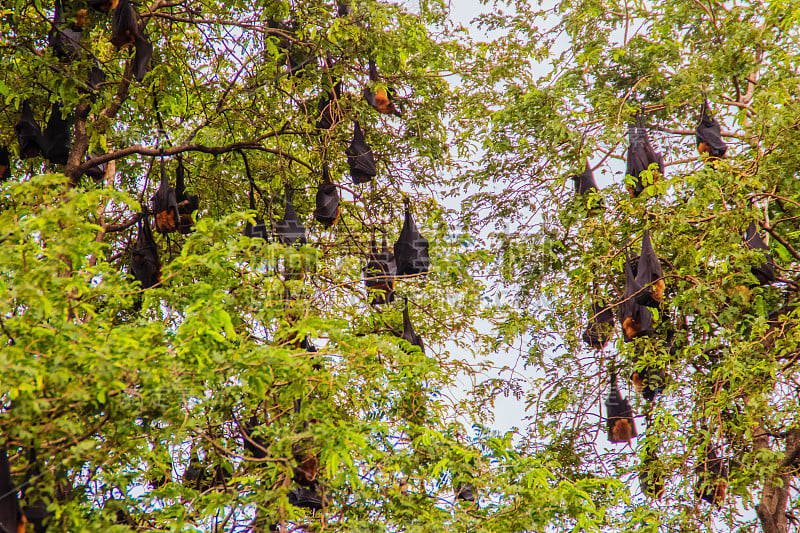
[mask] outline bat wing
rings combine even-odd
[[[286,193],[285,215],[276,225],[276,231],[281,242],[283,245],[305,244],[306,240],[305,233],[305,228],[302,224],[295,210],[293,202],[291,189],[287,186]]]
[[[402,276],[422,274],[427,272],[430,267],[430,263],[428,251],[429,245],[428,241],[419,233],[407,203],[404,224],[398,239],[394,245],[394,252],[398,275]]]
[[[34,117],[28,99],[23,104],[22,113],[20,119],[14,127],[17,133],[20,150],[20,159],[39,156],[41,150],[42,134],[41,129]]]
[[[374,155],[370,146],[366,141],[359,123],[355,121],[353,139],[346,151],[351,177],[356,184],[369,182],[377,174],[375,164]]]
[[[160,275],[161,263],[159,258],[156,244],[153,238],[148,219],[144,216],[144,220],[139,222],[139,226],[137,238],[132,252],[131,263],[131,270],[135,279],[141,283],[143,290],[160,285]]]
[[[70,127],[68,121],[62,118],[61,107],[59,103],[55,103],[52,107],[50,116],[48,122],[41,139],[41,147],[44,157],[54,164],[66,164],[69,155],[71,142]]]
[[[340,210],[340,200],[336,185],[328,181],[323,181],[318,186],[316,194],[316,207],[313,214],[315,218],[326,227],[332,226],[338,218]]]

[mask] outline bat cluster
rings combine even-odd
[[[674,340],[674,331],[669,323],[669,309],[665,304],[666,283],[662,263],[654,249],[649,228],[643,228],[640,255],[631,257],[626,244],[624,251],[625,257],[623,265],[624,291],[619,299],[611,304],[599,296],[593,296],[586,328],[582,335],[583,342],[594,350],[603,351],[612,338],[615,319],[613,311],[616,307],[623,342],[634,344],[631,381],[636,392],[644,398],[649,413],[653,403],[666,390],[668,366],[678,350]],[[628,130],[630,144],[627,153],[626,186],[631,198],[637,198],[664,173],[664,158],[652,148],[642,114],[638,114]],[[726,461],[719,457],[704,428],[704,437],[695,471],[698,476],[695,491],[697,498],[719,506],[724,499],[728,473]],[[610,389],[605,403],[607,439],[613,443],[628,443],[638,435],[631,404],[620,393],[617,378],[617,369],[612,360],[610,371]],[[725,156],[728,147],[723,140],[719,123],[712,117],[707,100],[701,108],[699,122],[695,132],[697,150],[712,167]],[[757,285],[768,285],[776,281],[773,259],[754,222],[750,222],[742,241],[743,248],[761,253],[764,260],[751,266],[750,271],[756,281],[740,289],[745,292]],[[644,446],[639,472],[640,485],[645,495],[659,500],[665,489],[664,467],[653,444],[649,442]],[[598,188],[587,160],[584,172],[569,177],[574,181],[576,197],[597,193]],[[643,357],[648,349],[655,349],[656,359]],[[665,333],[665,339],[658,339],[660,331]]]

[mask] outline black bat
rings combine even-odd
[[[580,174],[569,176],[574,181],[575,189],[575,195],[580,196],[593,191],[597,193],[598,188],[593,175],[593,172],[587,159],[584,171]]]
[[[614,317],[611,307],[609,307],[603,299],[597,302],[593,302],[592,305],[587,327],[582,336],[582,340],[589,346],[597,350],[603,349],[607,344],[613,335]]]
[[[644,117],[641,115],[637,115],[635,125],[630,125],[628,131],[630,143],[627,154],[626,175],[634,177],[636,181],[635,186],[625,185],[632,199],[638,197],[650,183],[646,184],[642,181],[641,173],[649,168],[651,164],[656,163],[661,176],[665,175],[665,170],[663,158],[660,153],[656,153],[650,143],[649,137],[644,122]],[[658,176],[654,175],[652,181],[655,182]]]
[[[744,240],[744,246],[750,250],[761,250],[766,260],[758,266],[751,267],[751,271],[758,280],[761,285],[767,285],[775,282],[776,278],[774,267],[774,262],[772,256],[769,252],[769,248],[761,238],[756,228],[755,222],[751,221],[747,229]]]
[[[20,119],[15,126],[20,149],[20,159],[24,159],[38,156],[41,151],[41,140],[42,134],[41,129],[34,117],[31,109],[29,100],[24,100]]]
[[[370,245],[370,255],[364,271],[364,279],[367,290],[371,298],[370,302],[374,304],[382,304],[394,302],[394,286],[396,274],[396,267],[394,255],[388,248],[384,234],[382,241],[382,248],[379,252],[373,235]]]
[[[20,508],[17,494],[18,490],[12,481],[10,467],[5,444],[0,449],[0,530],[3,533],[15,533],[24,532],[25,520]]]
[[[0,144],[0,183],[7,181],[11,176],[11,171],[10,154],[6,146]]]
[[[175,189],[171,187],[167,178],[165,160],[162,154],[160,161],[160,184],[158,189],[151,199],[152,205],[152,211],[155,217],[156,227],[157,231],[163,234],[174,232],[177,230],[180,224],[180,218]]]
[[[292,446],[292,454],[297,466],[293,470],[294,475],[293,480],[301,486],[310,487],[317,486],[320,464],[320,457],[318,452],[314,449],[313,440],[309,438],[305,438],[295,442]]]
[[[410,210],[410,203],[408,198],[404,198],[405,212],[404,224],[397,241],[393,244],[398,276],[410,276],[427,273],[430,267],[430,261],[428,252],[429,244],[427,240],[421,235],[417,228]]]
[[[644,457],[641,463],[638,476],[642,492],[649,497],[660,500],[664,492],[665,486],[663,467],[657,455],[656,451],[649,446],[646,446]]]
[[[716,449],[709,441],[706,436],[701,447],[702,457],[695,468],[698,477],[695,487],[695,496],[713,505],[720,505],[725,498],[727,487],[728,468],[726,462],[718,456]],[[707,431],[704,426],[703,431]]]
[[[112,20],[112,30],[111,43],[118,48],[134,45],[135,51],[133,66],[133,74],[139,82],[143,79],[149,67],[149,62],[152,56],[153,50],[152,46],[140,28],[138,14],[128,0],[119,0],[114,9]]]
[[[393,103],[396,94],[394,90],[390,88],[378,88],[377,85],[374,89],[367,85],[364,90],[364,99],[375,109],[381,113],[400,117],[402,116]],[[373,59],[369,59],[369,76],[370,80],[373,84],[380,81],[377,71],[376,65]]]
[[[143,289],[160,286],[161,265],[156,244],[153,238],[148,218],[145,214],[138,222],[138,233],[136,241],[133,248],[131,259],[131,270],[135,279],[139,281]]]
[[[641,287],[636,281],[631,260],[626,250],[626,261],[624,267],[626,281],[623,299],[619,307],[619,320],[622,326],[623,334],[623,339],[627,342],[637,337],[651,335],[654,331],[652,325],[652,313],[647,307],[637,303],[636,296]]]
[[[176,174],[176,178],[175,197],[177,202],[179,215],[179,225],[178,230],[183,234],[189,234],[193,225],[192,214],[199,209],[199,197],[195,195],[187,194],[185,186],[185,175],[186,171],[180,156],[177,157],[178,163]]]
[[[325,89],[320,97],[317,108],[318,118],[316,125],[316,129],[321,129],[328,130],[340,121],[342,116],[342,111],[339,104],[339,100],[341,97],[341,82],[332,77],[331,82],[333,86],[333,90]]]
[[[315,201],[316,205],[313,214],[315,219],[326,228],[332,227],[338,220],[341,211],[339,194],[336,186],[331,180],[327,162],[323,166],[323,173],[322,180],[319,184],[317,189]]]
[[[375,164],[374,155],[371,147],[366,141],[360,126],[359,122],[355,121],[354,128],[353,139],[346,151],[348,162],[353,183],[357,184],[369,182],[377,174]]]
[[[631,407],[627,400],[622,397],[618,389],[616,372],[611,372],[611,380],[610,391],[605,403],[607,417],[606,418],[608,440],[613,443],[618,443],[623,442],[630,443],[631,439],[637,436],[637,433]]]
[[[640,365],[638,359],[634,363],[634,369],[631,375],[631,379],[634,385],[635,390],[642,395],[645,400],[652,401],[665,390],[665,377],[663,368],[645,365]]]
[[[99,61],[95,60],[89,70],[87,77],[87,84],[90,88],[94,90],[98,90],[105,81],[106,77],[105,71],[101,67]]]
[[[707,153],[710,158],[723,158],[727,149],[727,145],[722,139],[720,125],[717,120],[710,116],[710,111],[707,100],[701,108],[700,124],[696,127],[696,145],[697,149],[700,154]]]
[[[54,19],[48,37],[49,46],[53,49],[54,55],[60,59],[66,61],[71,60],[78,56],[81,50],[80,38],[81,39],[80,23],[69,28],[66,24],[63,5],[61,0],[56,0],[55,4]]]
[[[94,181],[102,180],[105,176],[107,171],[107,163],[101,163],[88,168],[85,173],[89,177]],[[96,157],[96,154],[90,154],[89,159]]]
[[[57,164],[66,165],[70,151],[71,143],[70,126],[69,122],[62,117],[61,107],[60,103],[54,103],[51,109],[51,113],[46,127],[41,138],[40,146],[44,157],[52,163]]]
[[[637,268],[636,283],[640,288],[636,296],[636,302],[640,305],[651,307],[658,307],[663,300],[665,286],[661,264],[653,249],[651,242],[649,228],[643,231],[642,246]]]
[[[322,510],[325,505],[327,505],[327,498],[320,494],[314,489],[310,489],[298,487],[289,491],[287,495],[288,501],[291,505],[301,508],[307,508],[315,511]]]
[[[474,486],[470,483],[459,483],[456,487],[454,492],[456,498],[464,501],[473,502],[475,501],[475,491]]]
[[[293,190],[288,184],[285,188],[285,212],[283,218],[276,223],[276,231],[278,238],[283,245],[288,246],[297,244],[301,245],[306,243],[305,228],[302,224],[295,210],[292,198]]]
[[[408,310],[408,302],[407,297],[403,299],[405,304],[403,314],[403,333],[401,338],[409,342],[413,346],[418,346],[424,355],[425,352],[424,344],[420,335],[417,334],[414,330],[410,318]]]
[[[248,221],[245,226],[243,234],[248,237],[253,238],[258,238],[270,242],[271,233],[262,219],[256,216],[254,225]],[[249,206],[250,210],[255,211],[255,204],[254,191],[257,187],[249,169],[249,164],[246,156],[243,151],[239,151],[244,163],[249,185]],[[260,189],[258,194],[262,195]]]
[[[352,6],[349,2],[337,0],[337,17],[346,17],[352,14],[353,10]]]

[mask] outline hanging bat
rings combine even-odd
[[[161,263],[158,254],[157,247],[152,235],[148,218],[144,213],[138,223],[138,232],[137,239],[133,248],[131,259],[131,270],[135,279],[139,281],[143,289],[147,289],[160,286],[160,275]]]
[[[295,210],[292,199],[293,189],[288,185],[285,186],[285,211],[284,216],[280,221],[276,223],[276,232],[281,243],[286,246],[290,246],[296,244],[301,245],[306,243],[305,228],[302,224]]]
[[[597,193],[598,188],[593,175],[593,172],[587,159],[584,171],[580,174],[569,176],[574,181],[575,189],[575,195],[580,196],[593,191]]]
[[[133,73],[137,81],[141,82],[144,78],[150,67],[150,63],[153,53],[153,46],[141,31],[134,42],[135,53],[133,61]]]
[[[761,285],[768,285],[776,281],[776,277],[774,267],[774,262],[772,256],[769,252],[769,248],[761,238],[756,228],[755,222],[751,221],[747,229],[744,240],[744,246],[750,250],[762,250],[766,261],[757,266],[751,267],[751,271],[758,280]]]
[[[333,91],[324,89],[317,106],[318,119],[316,125],[316,129],[321,129],[328,130],[340,121],[342,116],[342,112],[339,103],[341,96],[341,82],[332,77]]]
[[[370,256],[364,271],[364,279],[367,290],[371,298],[370,303],[375,304],[382,304],[394,302],[394,286],[396,274],[396,268],[394,254],[388,249],[385,234],[382,239],[382,248],[379,252],[373,235],[370,245]]]
[[[40,146],[42,134],[41,129],[34,117],[31,109],[29,100],[25,100],[23,104],[21,116],[15,127],[17,133],[20,150],[20,159],[25,159],[38,156],[41,150]]]
[[[7,181],[11,176],[11,171],[10,154],[6,146],[0,144],[0,183]]]
[[[83,16],[79,13],[75,24],[68,27],[66,24],[63,4],[61,0],[56,0],[55,5],[54,17],[50,31],[48,35],[48,43],[55,56],[64,61],[68,61],[77,57],[81,50],[81,29],[84,21],[85,13],[83,9]]]
[[[118,0],[112,18],[112,33],[110,41],[116,48],[122,48],[134,44],[137,39],[143,38],[138,21],[138,14],[131,4],[129,0]]]
[[[658,307],[663,300],[665,285],[662,268],[660,262],[653,249],[651,242],[649,229],[645,229],[642,238],[642,248],[637,267],[636,284],[641,288],[636,295],[636,304],[652,307]]]
[[[721,505],[725,498],[727,487],[728,468],[723,459],[718,456],[715,447],[704,437],[704,443],[701,448],[704,452],[704,457],[700,460],[695,468],[698,477],[695,487],[695,496],[713,505]]]
[[[364,99],[375,109],[380,113],[402,117],[401,113],[397,110],[393,102],[396,93],[391,88],[380,88],[376,86],[373,90],[370,86],[364,88]],[[373,59],[369,59],[369,75],[370,81],[374,84],[380,81],[378,76],[376,64]]]
[[[99,62],[95,59],[88,73],[87,78],[87,85],[92,89],[96,91],[104,83],[106,79],[106,75],[104,71],[101,67]]]
[[[413,346],[419,347],[422,353],[425,354],[424,344],[420,335],[416,334],[411,323],[408,308],[408,299],[404,297],[404,302],[405,304],[403,314],[403,333],[401,338],[409,342]]]
[[[724,157],[727,149],[727,145],[722,139],[720,125],[717,120],[710,116],[710,110],[706,99],[701,109],[700,123],[696,129],[696,145],[697,149],[700,154],[708,154],[710,158],[720,159]]]
[[[88,168],[85,173],[89,178],[96,182],[97,182],[105,178],[107,170],[107,163],[101,163]],[[89,161],[90,160],[98,156],[92,152],[88,157]]]
[[[410,202],[408,198],[404,198],[405,212],[404,224],[397,241],[394,244],[394,252],[398,276],[410,276],[427,273],[430,268],[430,261],[428,252],[429,244],[427,240],[421,235],[417,228],[410,210]]]
[[[641,463],[638,476],[642,492],[647,496],[655,499],[660,500],[664,493],[665,485],[663,467],[655,451],[646,445],[644,457]]]
[[[331,180],[327,163],[323,164],[323,174],[322,181],[319,183],[316,194],[316,207],[313,213],[315,219],[326,228],[330,228],[337,223],[341,211],[340,200],[337,187]]]
[[[474,486],[470,483],[458,483],[455,489],[455,498],[461,500],[471,502],[475,501],[475,494]]]
[[[116,8],[119,0],[86,0],[87,5],[91,8],[100,11],[107,12],[111,10]]]
[[[195,195],[186,194],[185,183],[185,168],[182,162],[182,157],[177,156],[178,164],[176,174],[175,198],[177,203],[179,216],[179,223],[178,230],[183,234],[189,234],[194,223],[192,218],[192,214],[199,209],[199,197]]]
[[[190,460],[184,472],[183,477],[184,485],[199,491],[203,490],[206,481],[207,475],[205,466],[202,464],[196,450],[193,445],[190,451]]]
[[[656,153],[651,145],[647,131],[645,128],[644,117],[640,114],[637,116],[635,125],[630,125],[628,131],[630,144],[628,149],[627,156],[626,175],[633,177],[636,181],[634,186],[626,185],[627,190],[632,198],[636,198],[643,192],[647,185],[643,181],[641,174],[644,171],[649,169],[650,165],[654,163],[658,165],[658,171],[662,177],[665,173],[663,158],[660,153]],[[658,176],[654,172],[652,180],[654,184]]]
[[[347,1],[337,0],[337,17],[346,17],[351,15],[353,11],[352,5]]]
[[[317,493],[316,490],[297,487],[289,491],[287,497],[290,504],[297,507],[310,509],[316,511],[322,510],[325,505],[327,505],[327,500],[324,496]]]
[[[626,343],[639,336],[647,336],[653,334],[652,319],[652,313],[648,308],[637,303],[636,299],[636,295],[641,288],[636,281],[636,277],[633,272],[632,262],[625,249],[626,261],[624,267],[626,281],[623,299],[619,307],[619,320],[622,326],[623,334],[623,339]]]
[[[304,438],[292,444],[292,454],[297,466],[293,469],[295,482],[303,486],[310,487],[316,486],[320,465],[320,459],[319,454],[314,448],[312,438]]]
[[[71,143],[70,126],[67,120],[62,117],[61,107],[60,103],[54,103],[51,109],[51,113],[47,125],[41,138],[40,145],[43,156],[52,163],[63,165],[67,164]]]
[[[652,401],[665,390],[665,379],[664,370],[660,368],[651,366],[641,366],[637,359],[634,363],[634,368],[631,377],[636,392],[642,395],[645,400]]]
[[[266,241],[270,240],[271,233],[262,219],[257,216],[255,216],[255,225],[247,221],[243,234],[248,237],[262,239]],[[239,152],[243,160],[249,184],[249,207],[251,211],[255,211],[255,204],[254,191],[257,187],[249,169],[249,165],[245,152],[240,150]],[[259,188],[259,195],[261,193]]]
[[[160,183],[159,188],[151,198],[152,206],[152,211],[155,217],[156,227],[157,231],[163,234],[171,233],[177,230],[180,224],[180,218],[175,189],[171,187],[167,178],[164,158],[162,154],[160,161]]]
[[[630,405],[626,399],[622,398],[617,385],[617,379],[616,372],[612,370],[611,377],[611,385],[608,397],[605,401],[607,416],[606,420],[608,440],[613,443],[625,442],[629,444],[631,439],[637,436],[635,423]]]
[[[354,184],[359,184],[369,182],[377,174],[375,164],[374,155],[370,146],[366,141],[358,121],[354,121],[354,128],[353,139],[346,151],[351,176]]]
[[[18,489],[12,481],[10,467],[5,444],[0,449],[0,530],[3,533],[25,533],[25,529],[26,519],[20,508],[17,495]]]
[[[243,443],[244,449],[250,452],[253,457],[261,460],[267,456],[266,450],[267,444],[263,436],[253,436],[253,430],[260,425],[257,417],[254,413],[244,425],[242,429]]]
[[[597,350],[602,350],[607,344],[611,338],[613,332],[614,320],[614,316],[611,308],[602,299],[597,302],[592,303],[592,306],[587,327],[582,336],[582,340],[590,347]]]

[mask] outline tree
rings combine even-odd
[[[42,520],[48,531],[291,531],[516,531],[546,527],[594,529],[617,486],[595,479],[571,480],[555,472],[552,464],[518,454],[509,437],[467,430],[479,407],[465,401],[453,406],[443,395],[459,373],[476,371],[452,349],[484,350],[487,336],[474,329],[484,284],[474,276],[491,258],[485,251],[469,251],[463,238],[448,238],[448,213],[425,191],[442,186],[441,174],[451,163],[444,122],[451,113],[452,92],[444,78],[468,52],[448,24],[443,2],[424,3],[417,14],[371,0],[334,6],[320,2],[158,2],[133,6],[128,3],[10,1],[2,9],[0,142],[10,154],[0,213],[0,332],[0,433],[13,489],[1,495],[3,511],[13,510],[16,496],[29,523]],[[432,272],[396,280],[394,304],[370,304],[362,279],[372,237],[392,243],[400,230],[403,196],[411,197],[413,216],[431,244]],[[379,176],[367,185],[349,184],[346,151],[357,119],[374,151]],[[309,216],[326,167],[342,196],[339,223],[326,231]],[[408,296],[411,322],[424,339],[425,352],[403,340],[402,296]],[[366,86],[376,103],[392,94],[401,118],[377,113],[361,96]],[[477,491],[478,501],[452,504],[453,488]]]
[[[552,11],[523,2],[495,3],[495,13],[481,19],[485,27],[503,36],[482,48],[464,79],[465,121],[476,121],[485,163],[455,179],[454,189],[473,191],[464,209],[472,228],[489,228],[499,220],[509,220],[509,231],[494,234],[498,275],[516,291],[519,310],[510,310],[504,331],[525,333],[530,339],[529,362],[538,377],[526,396],[531,412],[526,440],[532,457],[558,458],[571,478],[610,477],[627,482],[631,497],[609,512],[607,530],[719,530],[786,532],[796,523],[800,501],[798,490],[798,367],[800,332],[797,327],[800,260],[797,99],[796,4],[662,1],[636,3],[609,1],[560,1]],[[625,341],[620,319],[636,291],[626,292],[625,254],[639,255],[645,229],[663,268],[664,302],[651,310],[654,334]],[[618,374],[621,391],[633,404],[640,435],[632,447],[605,441],[605,401],[612,372]],[[628,128],[640,115],[655,151],[663,154],[667,169],[662,177],[657,160],[639,176],[626,176]],[[705,101],[720,124],[728,153],[720,161],[696,153],[695,133]],[[606,300],[617,317],[614,340],[602,351],[584,347],[580,336]],[[650,402],[635,392],[629,377],[648,373],[666,376],[666,390]],[[575,196],[569,176],[583,173],[587,157],[602,190]],[[646,482],[667,482],[661,500],[643,496],[635,481],[641,471]],[[711,506],[695,494],[727,485],[728,497]],[[775,281],[756,277],[767,263],[767,252],[774,262]],[[634,187],[638,177],[644,181],[642,194],[632,198],[622,185]],[[757,233],[769,246],[759,250],[750,238]],[[512,380],[493,388],[520,387]]]

